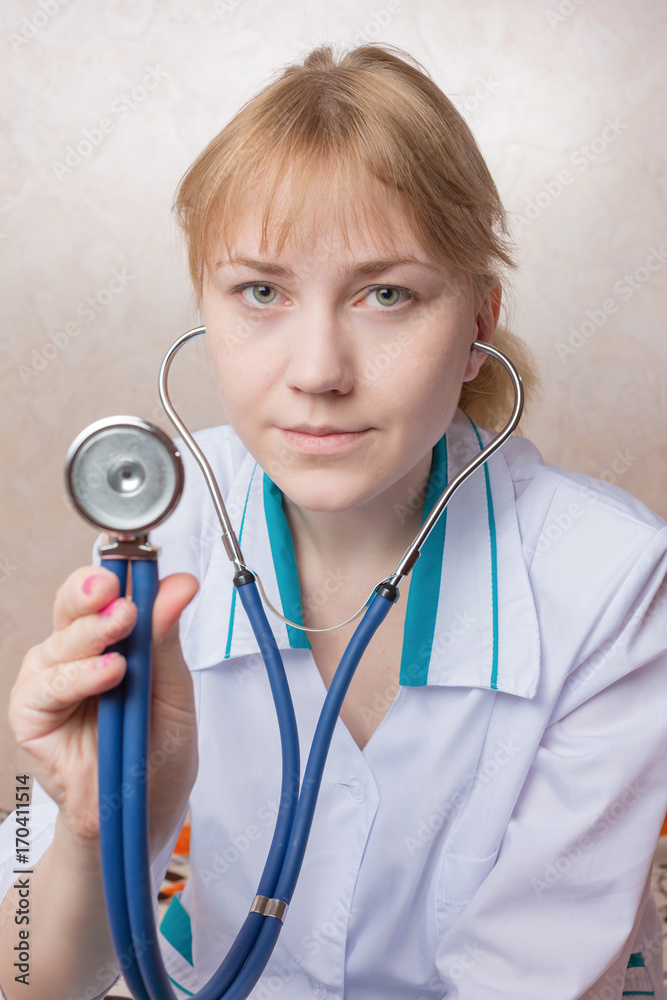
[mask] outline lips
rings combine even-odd
[[[369,435],[373,428],[366,428],[359,430],[351,430],[335,427],[331,425],[318,425],[301,424],[288,428],[277,428],[280,435],[288,446],[297,451],[312,455],[328,455],[352,449]]]
[[[316,426],[305,424],[301,424],[287,428],[283,428],[285,431],[304,434],[318,437],[333,434],[351,434],[362,433],[369,428],[355,429],[340,428],[329,425]]]

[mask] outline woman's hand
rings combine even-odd
[[[95,843],[99,835],[97,728],[97,699],[93,697],[118,685],[126,670],[126,659],[118,653],[104,654],[105,648],[130,634],[136,620],[137,608],[129,599],[119,597],[120,585],[115,574],[101,567],[84,567],[73,572],[56,593],[53,614],[54,631],[48,639],[28,651],[10,695],[9,720],[16,741],[32,760],[32,773],[58,805],[63,823],[76,838]],[[150,746],[148,774],[151,859],[169,839],[185,808],[198,770],[197,734],[192,681],[181,652],[178,631],[178,618],[197,591],[197,580],[189,574],[176,574],[161,580],[153,611],[153,669]]]

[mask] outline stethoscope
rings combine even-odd
[[[115,647],[128,659],[123,682],[98,698],[100,845],[105,899],[113,942],[121,969],[136,1000],[176,1000],[159,948],[153,910],[148,836],[147,765],[149,751],[152,609],[158,586],[157,549],[150,544],[148,532],[169,516],[179,502],[184,484],[183,461],[174,443],[157,427],[137,417],[120,416],[96,421],[79,434],[68,451],[65,474],[67,490],[76,509],[88,522],[116,536],[100,547],[101,565],[115,573],[125,595],[130,571],[131,596],[138,609],[137,622],[130,636]],[[172,360],[185,343],[206,332],[202,325],[181,335],[166,353],[159,372],[159,394],[165,410],[203,472],[222,530],[222,542],[234,569],[233,581],[261,651],[277,712],[282,752],[282,783],[279,810],[267,860],[247,916],[229,952],[207,984],[195,996],[197,1000],[244,1000],[256,985],[275,947],[302,865],[328,750],[344,697],[364,651],[399,594],[398,585],[416,563],[423,544],[459,486],[503,444],[517,426],[523,409],[524,394],[520,373],[500,350],[477,340],[471,345],[502,363],[512,379],[515,397],[513,411],[505,427],[448,484],[391,574],[377,584],[367,601],[345,622],[323,629],[309,629],[284,617],[269,601],[257,572],[247,566],[209,462],[170,402],[167,381]],[[305,631],[330,631],[363,616],[352,636],[329,687],[316,728],[302,783],[296,720],[281,656],[260,599],[282,622]]]

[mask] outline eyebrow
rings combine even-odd
[[[402,264],[417,264],[433,270],[437,269],[434,265],[411,256],[403,257],[375,258],[341,269],[341,276],[346,279],[371,273],[380,273]],[[240,264],[278,277],[293,278],[295,274],[291,269],[269,261],[239,255],[217,262],[217,267]]]

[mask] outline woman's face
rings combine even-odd
[[[260,212],[247,214],[239,227],[231,262],[222,242],[204,286],[203,309],[211,354],[228,418],[246,447],[287,497],[304,510],[338,512],[361,506],[381,496],[401,501],[411,485],[420,489],[429,473],[431,449],[449,425],[456,408],[463,380],[474,378],[485,356],[469,349],[474,339],[491,340],[495,324],[488,301],[477,311],[468,281],[457,280],[451,270],[431,261],[405,226],[394,226],[394,251],[388,256],[366,232],[349,232],[349,250],[326,209],[319,208],[314,238],[288,241],[280,254],[259,255]]]

